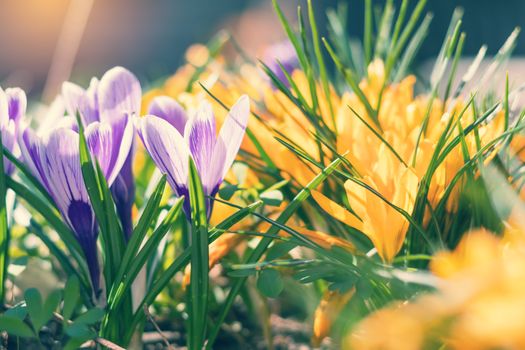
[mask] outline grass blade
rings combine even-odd
[[[207,207],[201,181],[196,167],[191,157],[189,160],[189,193],[191,208],[191,266],[192,266],[189,289],[188,299],[189,313],[189,329],[188,348],[194,350],[201,350],[204,343],[207,320],[206,321],[207,312],[209,285],[208,229],[207,216]]]
[[[3,155],[0,159],[0,305],[4,305],[5,289],[5,283],[7,276],[7,272],[9,248],[9,233],[7,213],[6,196],[7,189],[6,182],[6,176],[4,166],[4,158]],[[0,146],[3,150],[2,134],[0,131]]]

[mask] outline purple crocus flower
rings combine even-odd
[[[109,186],[112,187],[119,177],[130,156],[133,142],[134,132],[132,117],[136,112],[140,103],[140,86],[132,74],[122,68],[116,68],[107,72],[100,81],[93,79],[90,88],[86,91],[72,84],[66,84],[63,102],[69,115],[56,122],[55,127],[41,135],[27,128],[19,134],[19,143],[23,160],[46,189],[54,201],[65,221],[73,231],[85,254],[95,295],[100,293],[100,269],[97,256],[97,244],[98,230],[96,220],[83,179],[80,165],[78,125],[74,116],[78,110],[86,126],[84,133],[90,152],[97,160]]]
[[[16,137],[20,122],[26,111],[27,101],[24,91],[19,88],[9,88],[4,91],[4,90],[0,88],[0,128],[2,135],[2,140],[4,147],[17,156],[18,150],[16,143]],[[9,175],[13,173],[14,169],[14,165],[4,158],[4,171]]]
[[[107,178],[108,184],[112,184],[111,189],[126,239],[132,234],[132,210],[135,188],[132,171],[133,145],[123,145],[118,141],[122,138],[123,128],[127,126],[127,116],[139,115],[141,100],[141,89],[139,81],[131,72],[121,67],[115,67],[104,74],[100,81],[96,78],[92,79],[88,88],[84,89],[77,85],[69,82],[63,83],[62,96],[66,110],[70,116],[74,116],[78,111],[87,130],[96,129],[104,129],[102,133],[112,133],[112,148],[106,149],[109,153],[103,158],[121,170],[117,173],[113,173],[111,178]],[[116,165],[115,160],[125,152],[124,162]]]
[[[290,41],[286,40],[272,45],[265,50],[262,60],[268,67],[285,86],[289,88],[289,82],[281,68],[279,63],[283,66],[287,73],[291,74],[299,65],[299,61],[294,46]]]
[[[189,175],[189,156],[194,161],[202,183],[204,192],[207,197],[207,213],[210,217],[213,204],[212,199],[218,191],[219,187],[236,156],[242,142],[250,113],[249,98],[243,95],[230,110],[218,135],[216,133],[215,119],[211,105],[204,100],[198,109],[189,117],[176,101],[167,97],[159,97],[154,100],[149,108],[150,115],[137,119],[138,131],[145,147],[160,170],[167,175],[168,182],[178,196],[185,195],[184,209],[188,219],[190,214],[190,202],[188,197]]]
[[[29,128],[20,133],[18,142],[21,150],[23,160],[46,189],[54,201],[61,214],[74,233],[84,252],[90,272],[93,287],[96,296],[100,288],[100,269],[98,261],[96,244],[98,235],[96,220],[83,179],[80,164],[78,131],[70,125],[58,127],[45,135],[38,135]],[[90,151],[98,161],[102,172],[111,187],[126,160],[133,139],[133,126],[129,115],[120,121],[122,125],[110,125],[105,122],[92,123],[85,129],[85,136]],[[113,152],[118,146],[122,147],[122,152]]]

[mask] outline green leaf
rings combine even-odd
[[[278,190],[272,190],[270,191],[266,191],[260,194],[260,198],[266,205],[273,206],[280,206],[284,198],[282,192]]]
[[[231,198],[238,189],[238,186],[236,185],[224,185],[219,191],[219,197],[225,200],[230,200]]]
[[[50,315],[46,315],[43,306],[43,302],[42,297],[39,291],[35,288],[30,288],[25,291],[24,296],[27,306],[28,313],[30,317],[31,322],[34,328],[37,333],[44,324],[50,319]]]
[[[229,270],[227,273],[228,276],[233,277],[245,277],[253,275],[255,275],[257,271],[254,269],[238,269],[234,270]]]
[[[272,298],[276,298],[282,291],[284,287],[284,284],[280,274],[277,270],[273,269],[263,269],[259,274],[257,281],[257,287],[262,294],[268,297]]]
[[[90,339],[91,337],[86,338],[88,339],[80,338],[72,338],[68,341],[64,347],[64,350],[76,350],[81,348],[81,346],[85,341]]]
[[[77,317],[74,321],[75,325],[80,323],[88,325],[92,325],[100,321],[104,316],[105,312],[103,309],[99,308],[92,308],[87,311],[81,315]]]
[[[64,290],[63,306],[62,311],[62,315],[66,321],[70,320],[76,307],[79,297],[79,282],[77,276],[71,276],[66,283]]]
[[[4,315],[17,318],[21,320],[24,320],[27,315],[27,309],[24,303],[20,303],[5,311]]]
[[[79,338],[85,341],[86,340],[92,339],[96,337],[96,333],[94,330],[90,329],[88,325],[84,323],[75,323],[65,327],[65,333],[69,336],[73,338]]]
[[[5,282],[7,278],[7,273],[9,246],[9,231],[7,218],[6,195],[7,188],[5,171],[4,166],[4,159],[3,155],[0,159],[0,302],[3,306],[5,293]],[[0,149],[3,149],[3,145],[1,131],[0,134]]]
[[[0,330],[6,331],[9,334],[14,335],[20,337],[27,337],[32,338],[35,336],[33,332],[29,326],[20,319],[13,316],[0,315]]]
[[[188,348],[194,350],[201,350],[203,346],[205,337],[209,286],[208,227],[207,218],[207,209],[206,202],[200,178],[196,167],[191,156],[189,159],[189,193],[191,209],[191,273],[188,297],[189,313],[189,329]]]
[[[62,300],[62,292],[59,290],[53,290],[48,296],[43,306],[43,311],[44,315],[49,315],[49,318],[51,318],[53,314],[57,309],[61,300]]]
[[[366,278],[360,278],[357,282],[355,286],[356,288],[356,293],[360,298],[365,299],[369,297],[372,293],[373,286],[370,283]]]
[[[297,244],[290,242],[283,242],[281,243],[274,243],[271,248],[269,248],[266,254],[266,260],[269,261],[277,259],[283,256],[296,247],[297,247]]]

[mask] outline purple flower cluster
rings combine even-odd
[[[208,216],[212,209],[212,198],[217,192],[241,145],[250,112],[249,101],[246,96],[241,97],[229,113],[218,135],[216,133],[215,117],[210,104],[204,101],[195,113],[189,115],[175,100],[168,97],[159,97],[153,100],[149,108],[149,114],[143,118],[139,116],[141,104],[141,87],[137,78],[129,71],[120,66],[107,71],[100,80],[93,78],[87,90],[70,82],[64,83],[61,94],[58,98],[63,106],[59,120],[53,122],[53,127],[38,132],[29,127],[21,127],[26,108],[26,97],[21,89],[0,90],[0,127],[4,147],[13,153],[20,153],[20,157],[51,196],[65,221],[74,233],[83,250],[90,272],[93,289],[96,295],[100,288],[100,269],[97,251],[98,226],[83,179],[80,162],[77,113],[84,126],[84,134],[91,154],[98,162],[111,190],[124,233],[128,240],[132,230],[132,210],[135,189],[132,168],[134,150],[135,128],[152,158],[160,170],[167,174],[168,180],[176,195],[186,197],[184,205],[185,213],[189,215],[188,181],[189,157],[195,161],[208,201]],[[15,167],[4,159],[6,174],[11,174]]]

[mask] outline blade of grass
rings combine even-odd
[[[334,110],[330,93],[330,88],[325,65],[324,59],[321,51],[321,47],[320,43],[318,30],[314,12],[312,5],[312,1],[308,0],[308,12],[310,24],[312,32],[312,39],[314,46],[314,50],[317,61],[319,67],[320,77],[326,100],[328,104],[331,118],[333,125],[333,130],[336,130],[336,126],[335,119]]]
[[[6,176],[4,164],[4,158],[2,155],[0,158],[0,305],[4,306],[5,290],[5,284],[7,277],[7,268],[9,261],[9,232],[6,201],[7,195]],[[2,132],[0,130],[0,146],[3,150]]]
[[[361,89],[354,73],[348,69],[344,67],[332,48],[325,38],[322,38],[323,42],[334,62],[336,66],[339,70],[356,95],[364,106],[366,110],[368,115],[376,125],[377,127],[381,129],[381,127],[377,116],[377,112],[372,107],[366,96]]]
[[[112,304],[115,296],[116,290],[120,285],[124,276],[129,274],[129,267],[137,254],[150,226],[157,220],[161,208],[160,204],[166,185],[166,175],[163,175],[159,181],[144,209],[137,224],[133,230],[132,234],[126,248],[114,282],[108,294],[108,304]]]
[[[372,0],[365,0],[365,7],[364,30],[364,35],[363,42],[364,50],[365,64],[367,67],[370,63],[372,58],[372,41],[373,17],[372,4]]]
[[[191,271],[188,299],[188,321],[189,327],[188,348],[194,350],[201,350],[204,344],[207,320],[207,311],[209,287],[209,268],[207,208],[204,194],[200,178],[194,163],[190,156],[189,163],[189,194],[191,206],[191,253],[190,257],[192,270]]]

